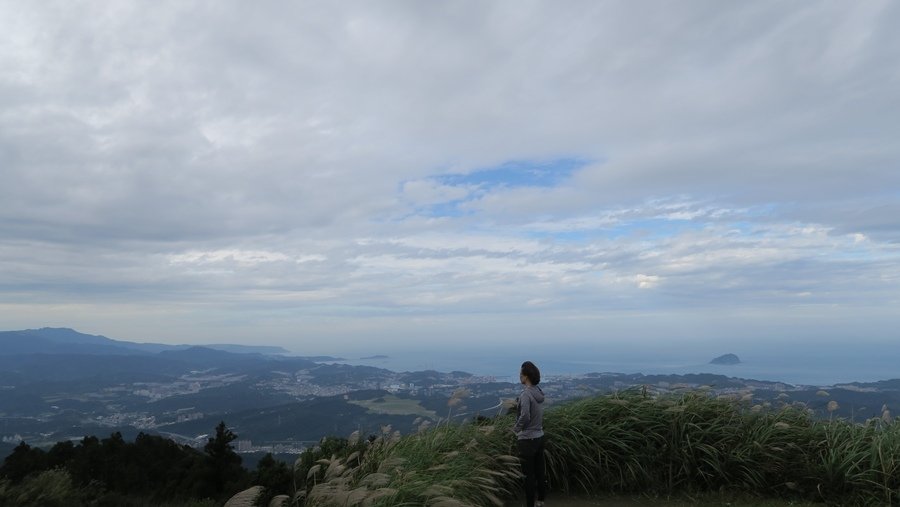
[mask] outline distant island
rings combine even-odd
[[[741,362],[738,356],[734,354],[729,353],[717,357],[710,361],[710,364],[725,365],[729,365],[740,364]]]
[[[360,360],[376,360],[389,359],[389,356],[385,355],[372,355],[374,356],[362,357],[361,356]]]

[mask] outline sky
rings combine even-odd
[[[693,345],[728,352],[749,347],[827,347],[864,343],[900,345],[900,30],[900,3],[888,0],[799,2],[399,1],[374,2],[102,1],[0,2],[0,330],[63,326],[125,340],[171,343],[249,343],[279,345],[301,353],[377,352],[403,346],[425,351],[553,347],[574,352],[626,345],[663,354]]]

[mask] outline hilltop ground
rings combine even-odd
[[[712,495],[705,495],[698,497],[688,497],[676,499],[654,498],[643,496],[627,496],[623,495],[595,497],[548,495],[546,503],[547,507],[698,507],[788,507],[814,507],[821,504],[783,500],[744,498],[737,498],[732,496]],[[506,505],[510,507],[520,507],[525,503],[521,498]]]

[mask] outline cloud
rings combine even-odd
[[[639,274],[635,276],[635,280],[637,284],[639,289],[648,289],[653,288],[658,285],[661,277],[654,275],[649,275]]]
[[[170,256],[170,262],[173,264],[196,264],[200,265],[218,263],[231,261],[240,265],[251,266],[255,266],[264,263],[284,261],[291,260],[289,256],[279,252],[259,251],[223,250],[218,251],[200,252],[194,251]],[[314,259],[325,259],[320,256],[315,256]],[[296,262],[303,262],[301,259]]]
[[[446,324],[448,318],[498,323],[527,317],[557,323],[646,311],[662,320],[715,307],[720,314],[758,309],[777,324],[799,301],[826,314],[835,303],[864,310],[873,333],[895,326],[900,235],[900,144],[900,45],[896,30],[900,9],[896,2],[731,5],[693,0],[676,6],[648,6],[625,2],[370,3],[245,5],[239,2],[160,2],[150,11],[139,4],[43,3],[0,7],[8,23],[0,58],[0,303],[21,309],[6,313],[5,327],[41,326],[40,314],[94,324],[96,332],[138,339],[181,340],[218,334],[262,336],[288,343],[305,323],[350,343],[366,334],[366,318],[386,335],[413,336],[411,315]],[[168,324],[150,309],[178,304],[179,312]],[[127,306],[133,329],[101,307]]]

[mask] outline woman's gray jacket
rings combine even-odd
[[[544,394],[538,386],[526,386],[518,398],[517,418],[513,430],[519,440],[537,438],[543,436],[542,420],[543,410]]]

